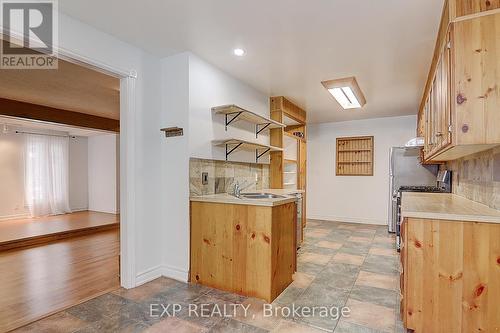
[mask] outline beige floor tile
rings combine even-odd
[[[328,235],[329,234],[324,232],[310,231],[306,231],[305,236],[307,238],[322,238]]]
[[[66,332],[72,332],[88,326],[89,324],[65,312],[60,312],[58,313],[23,327],[12,332],[19,333],[25,333],[29,332],[38,333]]]
[[[171,279],[165,278],[159,278],[138,287],[131,289],[120,288],[113,293],[122,297],[135,301],[140,302],[147,299],[156,294],[176,284],[176,281]]]
[[[291,285],[297,288],[304,289],[308,287],[310,285],[314,278],[314,277],[315,276],[300,272],[296,272],[293,276],[293,281]]]
[[[376,232],[376,230],[367,228],[357,228],[356,231],[365,233],[370,234],[375,234]]]
[[[163,320],[147,329],[144,333],[161,333],[166,332],[187,333],[194,333],[207,332],[208,330],[202,327],[179,318],[174,317],[170,317],[164,320]]]
[[[393,249],[389,249],[372,247],[369,251],[369,254],[386,256],[390,256],[393,257],[398,256],[397,252]]]
[[[341,243],[339,243],[327,241],[320,241],[315,244],[315,245],[319,247],[331,249],[339,249],[344,245]]]
[[[338,228],[339,229],[353,230],[357,230],[357,227],[353,225],[339,225]]]
[[[342,263],[360,266],[361,265],[363,264],[365,258],[362,256],[355,255],[344,253],[338,253],[333,257],[333,261],[338,263]]]
[[[239,306],[235,319],[241,322],[245,323],[267,330],[271,330],[275,328],[281,320],[281,318],[273,316],[264,316],[263,306],[266,302],[258,299],[252,298],[248,298],[242,305],[246,307],[249,306],[247,312],[245,313],[244,309]]]
[[[304,252],[299,255],[298,258],[299,261],[304,262],[313,263],[319,265],[325,265],[331,260],[332,256],[330,255],[319,254],[310,252]]]
[[[394,244],[395,240],[392,236],[385,237],[375,236],[375,238],[373,240],[374,243],[385,243]]]
[[[380,330],[386,332],[394,332],[395,327],[396,315],[394,309],[366,302],[362,302],[351,299],[349,299],[345,305],[350,309],[350,313],[348,317],[344,317],[343,320],[371,328]]]
[[[276,328],[275,328],[270,332],[275,333],[325,333],[325,331],[311,327],[309,326],[296,323],[290,320],[281,320]]]
[[[371,243],[372,239],[373,238],[361,237],[352,236],[350,237],[349,237],[348,241],[354,242],[367,244]]]
[[[373,287],[392,290],[398,290],[398,277],[396,276],[378,274],[365,271],[360,271],[357,280],[355,284],[360,285]]]

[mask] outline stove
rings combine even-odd
[[[402,186],[398,188],[398,192],[420,192],[439,193],[447,193],[447,189],[436,186]]]

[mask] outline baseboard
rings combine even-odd
[[[136,284],[135,282],[136,287],[156,279],[162,276],[163,276],[163,267],[162,265],[158,265],[148,270],[138,273],[136,277]]]
[[[88,211],[88,208],[71,208],[72,213],[86,211]]]
[[[29,218],[30,216],[29,214],[25,213],[24,214],[20,214],[4,216],[0,217],[0,221],[4,221],[8,220],[17,219]]]
[[[333,221],[351,223],[365,224],[380,225],[387,225],[387,221],[385,220],[372,219],[362,218],[339,217],[337,216],[327,216],[311,215],[307,217],[307,219],[318,220]]]
[[[173,267],[164,264],[163,269],[163,276],[182,282],[188,282],[188,271],[186,271]]]
[[[136,287],[156,279],[163,276],[169,278],[182,282],[188,282],[188,272],[175,268],[165,265],[158,265],[150,269],[139,273],[138,273],[136,277]]]

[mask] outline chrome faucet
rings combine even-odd
[[[240,198],[241,194],[241,190],[238,180],[233,186],[233,195],[238,198]]]

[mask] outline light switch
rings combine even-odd
[[[202,185],[207,185],[208,183],[208,172],[203,172],[202,175]]]

